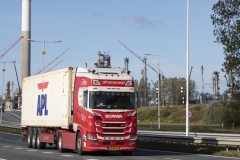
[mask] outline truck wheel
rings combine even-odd
[[[59,133],[58,135],[57,148],[60,153],[64,152],[66,150],[62,148],[62,133]]]
[[[32,128],[28,128],[27,135],[27,144],[28,148],[31,148],[32,146]]]
[[[128,156],[132,155],[132,152],[126,152],[122,151],[121,153],[123,154],[121,155]]]
[[[83,155],[84,153],[82,150],[82,139],[81,132],[79,132],[77,136],[76,146],[77,150],[77,152],[79,155]]]
[[[38,129],[37,136],[37,149],[44,149],[46,147],[46,143],[40,141],[40,135],[42,132],[42,130],[40,129]]]
[[[37,136],[37,130],[38,129],[34,128],[32,134],[32,146],[35,150],[37,147],[37,142],[36,144]]]

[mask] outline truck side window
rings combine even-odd
[[[88,91],[84,91],[84,98],[83,102],[84,100],[83,104],[84,108],[87,108],[88,100]]]

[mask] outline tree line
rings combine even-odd
[[[164,78],[159,84],[159,89],[160,87],[159,94],[162,96],[159,96],[161,106],[176,105],[185,104],[186,100],[186,93],[185,95],[186,87],[186,79],[184,78],[180,78],[174,77],[176,78]],[[151,105],[150,101],[151,102],[155,103],[155,106],[158,101],[158,91],[155,89],[158,89],[158,81],[154,83],[152,81],[152,86],[150,82],[146,83],[143,79],[139,80],[141,81],[135,80],[134,86],[135,84],[135,89],[140,93],[142,106],[147,106]],[[191,80],[189,82],[189,95],[190,99],[196,98],[198,93],[196,90],[196,85],[195,81]],[[181,92],[181,87],[183,87],[183,92]]]

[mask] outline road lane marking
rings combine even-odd
[[[54,152],[43,152],[41,153],[48,154],[52,154]]]
[[[4,159],[0,158],[0,160],[6,160],[8,159]]]
[[[22,148],[13,148],[16,149],[24,149]]]
[[[67,157],[75,157],[72,155],[62,155],[60,156]]]
[[[7,148],[12,147],[10,146],[1,146]]]
[[[33,152],[38,150],[28,150],[26,151]]]
[[[237,157],[231,157],[219,156],[209,155],[197,154],[197,155],[209,157],[221,158],[232,159],[240,159]]]

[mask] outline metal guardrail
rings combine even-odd
[[[226,150],[228,151],[229,144],[230,145],[236,145],[237,147],[237,151],[239,151],[240,139],[240,134],[229,134],[209,133],[192,133],[194,132],[189,133],[189,136],[187,137],[184,132],[173,132],[153,131],[147,131],[139,130],[138,133],[138,139],[149,140],[165,141],[174,142],[182,142],[187,143],[188,146],[190,142],[191,143],[196,143],[198,147],[198,144],[204,144],[209,145],[207,144],[212,144],[216,145],[216,148],[219,145],[226,145]]]

